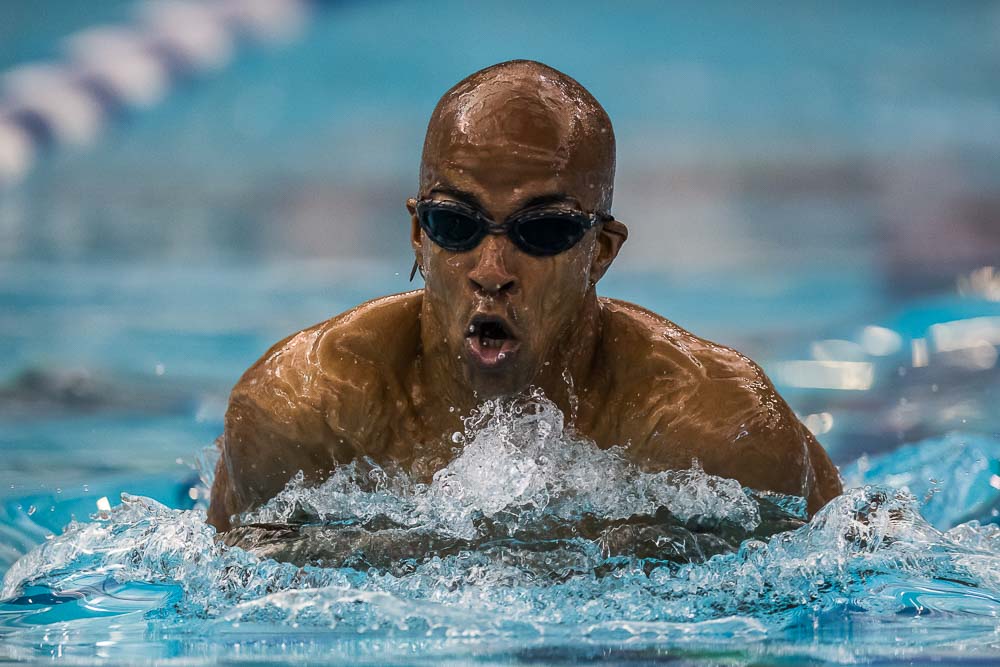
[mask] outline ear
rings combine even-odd
[[[422,247],[423,234],[419,222],[416,210],[416,199],[411,198],[406,201],[406,207],[411,217],[411,245],[414,251],[416,259],[419,261]]]
[[[612,219],[603,223],[598,230],[597,245],[595,254],[590,269],[590,278],[591,284],[596,284],[604,275],[616,257],[621,247],[628,238],[628,230],[626,225],[620,221]]]
[[[423,234],[416,211],[416,201],[413,197],[407,200],[406,206],[411,216],[411,243],[414,253],[414,262],[409,275],[409,281],[412,282],[418,269],[423,277],[423,271],[421,263]]]

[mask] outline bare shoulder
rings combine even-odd
[[[780,408],[783,404],[761,368],[749,358],[733,349],[699,337],[656,313],[631,303],[607,299],[602,301],[604,317],[603,342],[614,386],[621,395],[610,398],[623,402],[634,426],[630,430],[632,446],[652,458],[668,457],[671,465],[687,465],[693,457],[703,460],[722,444],[741,441],[751,427],[778,427],[791,416],[789,410],[782,414]],[[668,449],[663,447],[663,441],[673,441]]]
[[[413,360],[419,343],[419,318],[423,295],[422,289],[405,293],[382,297],[369,301],[347,311],[325,323],[316,350],[324,371],[331,372],[339,370],[350,372],[354,370],[351,366],[362,366],[378,369],[381,374],[391,373],[404,367]]]
[[[416,334],[422,297],[421,290],[377,298],[361,304],[336,316],[295,333],[273,345],[244,375],[241,382],[260,372],[282,370],[292,367],[301,367],[305,364],[335,363],[338,354],[350,355],[354,358],[363,358],[375,363],[381,360],[391,361],[396,346],[386,344],[406,337],[406,333]]]
[[[351,430],[342,422],[350,420],[344,410],[345,404],[364,405],[400,372],[407,359],[412,360],[415,343],[419,336],[418,319],[422,292],[410,292],[371,300],[325,321],[302,330],[275,344],[244,373],[231,394],[230,409],[244,403],[265,411],[267,419],[276,421],[291,435],[301,428],[315,429],[319,423],[333,426],[335,430]]]
[[[667,467],[686,467],[697,458],[709,473],[737,479],[746,486],[806,496],[812,512],[841,491],[838,474],[824,451],[783,400],[759,365],[738,351],[697,336],[653,312],[630,303],[604,299],[604,334],[621,396],[629,410],[630,446],[637,457],[651,464]]]
[[[609,350],[618,350],[617,355],[640,357],[643,363],[630,369],[630,373],[641,373],[648,381],[670,378],[672,385],[683,381],[716,380],[732,380],[734,385],[742,388],[752,395],[770,388],[766,376],[760,367],[747,356],[734,349],[697,336],[664,317],[640,306],[620,300],[602,299],[606,345]]]
[[[420,293],[410,293],[373,300],[292,335],[274,345],[247,370],[231,392],[208,520],[220,530],[228,528],[232,517],[274,496],[296,472],[302,470],[309,481],[317,482],[338,465],[379,446],[378,437],[386,431],[391,402],[383,400],[408,353],[408,331],[417,324]]]

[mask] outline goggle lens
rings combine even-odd
[[[439,207],[434,207],[426,210],[422,216],[422,225],[435,243],[447,249],[459,251],[470,250],[476,246],[485,232],[480,222],[474,218],[461,212]]]
[[[512,231],[512,237],[519,246],[533,254],[546,256],[558,254],[567,250],[577,243],[582,237],[586,231],[584,223],[578,218],[565,215],[552,214],[548,216],[533,218],[520,223]]]

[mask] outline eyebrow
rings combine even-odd
[[[522,203],[516,210],[521,210],[551,204],[572,204],[582,209],[579,200],[572,196],[560,193],[549,193],[535,196]],[[486,208],[475,194],[448,186],[441,186],[433,189],[429,194],[438,193],[448,195],[473,206],[486,213]]]
[[[482,211],[486,210],[481,201],[474,194],[455,188],[448,186],[439,186],[431,190],[428,194],[435,194],[435,193],[448,195],[465,203],[473,206]]]
[[[558,193],[546,194],[533,197],[522,204],[519,208],[524,209],[551,204],[573,204],[581,208],[580,202],[576,198],[569,195]]]

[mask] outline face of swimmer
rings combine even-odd
[[[482,70],[460,83],[443,97],[432,117],[424,146],[419,197],[422,201],[450,201],[465,204],[498,224],[531,206],[609,213],[614,169],[614,140],[607,114],[586,90],[572,79],[538,63],[517,61]],[[507,235],[489,234],[469,251],[446,250],[430,239],[420,226],[415,200],[411,200],[412,243],[425,280],[425,327],[431,327],[444,352],[456,361],[469,385],[481,398],[518,393],[534,382],[546,366],[557,365],[580,340],[580,320],[597,282],[611,263],[628,232],[619,221],[604,222],[588,230],[577,244],[553,256],[537,256],[520,249]]]

